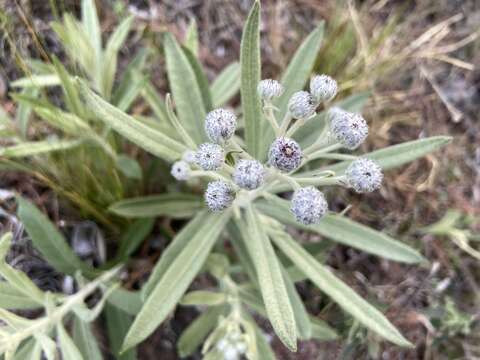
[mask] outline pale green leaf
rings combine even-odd
[[[115,307],[130,315],[136,315],[140,310],[142,306],[141,296],[139,291],[130,291],[123,288],[116,288],[110,295],[107,300],[108,304],[110,304]]]
[[[120,239],[120,243],[119,248],[117,252],[116,258],[120,260],[126,261],[131,254],[132,254],[151,232],[155,223],[154,219],[150,218],[141,218],[131,223],[126,229]]]
[[[137,160],[121,153],[116,159],[116,166],[122,173],[124,175],[129,178],[138,180],[142,179],[142,169],[140,165]]]
[[[42,350],[41,352],[42,349],[40,345],[34,338],[31,338],[27,340],[21,345],[13,358],[13,360],[41,360]]]
[[[95,51],[95,56],[100,56],[101,51],[102,47],[101,30],[100,26],[96,7],[95,0],[82,0],[82,20],[83,26],[92,47]]]
[[[237,61],[228,65],[216,78],[213,82],[211,86],[211,91],[212,97],[213,107],[216,108],[220,107],[227,103],[231,98],[237,94],[240,89],[240,65]]]
[[[260,1],[255,1],[246,21],[242,36],[240,53],[241,79],[241,94],[242,108],[245,127],[245,139],[247,151],[254,157],[258,157],[262,151],[261,147],[262,143],[262,112],[260,99],[257,92],[257,88],[261,75],[260,40],[259,25],[260,27]]]
[[[147,80],[144,85],[142,93],[144,98],[159,121],[163,124],[170,126],[167,113],[165,104],[162,98],[161,98],[151,82]]]
[[[27,138],[27,132],[31,114],[32,110],[32,106],[28,103],[24,102],[20,102],[17,110],[15,120],[20,130],[21,135],[24,139]],[[39,92],[37,88],[26,88],[22,90],[21,95],[29,97],[36,99]]]
[[[175,39],[172,34],[166,33],[164,40],[164,48],[166,60],[167,72],[171,91],[175,102],[178,115],[180,120],[189,133],[192,138],[199,144],[204,141],[205,135],[203,127],[206,111],[203,101],[201,90],[194,70],[184,52]]]
[[[30,297],[36,295],[30,292],[23,284],[19,284],[16,277],[11,279],[10,281],[16,281],[16,286],[6,281],[0,281],[0,308],[9,309],[31,309],[41,307],[41,302],[35,301]],[[18,290],[18,286],[23,286],[21,287],[30,293],[28,295]],[[3,273],[5,272],[0,269],[0,273],[4,278]]]
[[[85,113],[81,103],[79,95],[78,90],[74,85],[73,80],[66,69],[58,59],[53,55],[52,59],[54,66],[58,76],[59,76],[63,92],[65,96],[64,97],[67,108],[72,112],[81,117]]]
[[[136,349],[131,349],[121,354],[119,354],[122,342],[133,320],[132,316],[124,312],[113,306],[107,305],[105,309],[109,342],[111,351],[115,355],[115,359],[122,360],[137,360]]]
[[[73,321],[72,337],[74,342],[78,348],[84,359],[93,360],[99,360],[103,359],[101,352],[96,339],[91,329],[91,324],[81,321],[79,318],[75,317]]]
[[[284,223],[309,231],[317,233],[334,241],[392,260],[408,263],[417,263],[425,260],[417,251],[381,232],[379,232],[341,216],[328,214],[324,216],[318,224],[307,226],[301,224],[296,221],[289,210],[289,201],[278,198],[273,198],[268,202],[259,202],[256,207],[264,213]]]
[[[15,80],[9,85],[15,88],[44,87],[57,86],[61,84],[60,77],[56,74],[46,74],[42,75],[33,75]]]
[[[186,149],[185,146],[179,143],[160,132],[142,123],[113,106],[91,91],[86,84],[80,82],[81,89],[87,105],[100,120],[128,139],[147,151],[168,161],[174,161],[180,158]]]
[[[156,195],[134,198],[119,201],[109,207],[109,211],[111,211],[118,215],[130,218],[154,217],[163,216],[167,216],[175,218],[186,218],[190,217],[204,207],[204,204],[202,198],[196,195],[179,193],[167,193],[169,194]]]
[[[71,337],[70,337],[61,323],[59,323],[56,328],[57,328],[57,334],[61,352],[64,359],[73,360],[84,360],[79,350],[73,341]]]
[[[267,335],[263,333],[263,332],[254,321],[250,321],[255,330],[255,334],[256,346],[258,354],[258,360],[276,360],[277,358],[269,343],[267,339]]]
[[[189,306],[195,305],[200,306],[204,305],[207,306],[213,306],[223,304],[227,299],[226,294],[222,293],[215,292],[202,290],[196,290],[198,291],[193,291],[186,294],[183,297],[180,301],[180,305]]]
[[[199,42],[198,27],[195,19],[191,18],[189,26],[186,33],[184,44],[185,47],[188,48],[195,57],[198,57],[199,47]]]
[[[209,213],[201,227],[197,227],[195,234],[169,265],[167,270],[162,274],[160,279],[146,300],[141,310],[135,319],[124,341],[123,350],[126,350],[137,344],[143,340],[155,330],[158,325],[162,323],[175,306],[201,268],[217,239],[223,230],[231,215],[230,211],[226,211],[220,214],[216,213]]]
[[[330,297],[347,312],[349,313],[362,324],[384,338],[398,345],[412,347],[411,343],[403,337],[400,333],[381,312],[371,305],[357,294],[330,271],[318,262],[294,240],[285,232],[276,230],[271,233],[273,241],[308,277],[318,287]]]
[[[207,77],[202,66],[193,53],[187,47],[182,47],[182,51],[183,50],[195,74],[196,79],[201,93],[202,99],[206,113],[213,109],[211,92],[209,82]]]
[[[260,288],[268,317],[276,333],[280,339],[290,350],[295,351],[297,347],[296,342],[297,335],[295,318],[282,273],[281,268],[272,246],[267,236],[261,223],[259,214],[254,210],[252,206],[248,206],[246,213],[246,224],[248,231],[249,238],[244,240],[250,256],[254,263]]]
[[[83,142],[80,140],[63,140],[53,139],[51,140],[40,141],[32,142],[23,142],[17,145],[7,147],[3,148],[0,147],[0,156],[8,158],[15,158],[32,156],[44,154],[57,151],[62,151],[70,149],[75,147],[81,144]]]
[[[90,266],[85,263],[75,254],[62,235],[44,214],[39,211],[32,203],[20,197],[17,197],[18,206],[17,215],[24,226],[35,247],[54,268],[61,273],[74,275],[76,271],[81,270],[86,276],[95,276],[97,272]]]

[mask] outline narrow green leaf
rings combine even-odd
[[[33,300],[30,296],[35,295],[30,292],[29,296],[22,292],[16,287],[9,283],[5,281],[0,281],[0,308],[9,309],[31,309],[41,307],[42,305],[41,303]],[[2,271],[0,269],[0,273],[3,277]],[[17,284],[17,286],[21,284]]]
[[[91,328],[91,324],[82,321],[76,316],[73,321],[72,337],[74,342],[78,348],[84,359],[93,360],[99,360],[103,359],[96,339],[92,332]]]
[[[323,341],[329,341],[333,340],[338,339],[338,336],[336,332],[329,326],[323,321],[311,316],[310,319],[312,331],[312,339],[315,339]]]
[[[30,202],[20,197],[17,197],[18,207],[17,214],[20,220],[23,224],[35,247],[55,269],[62,273],[67,274],[74,275],[76,271],[81,270],[86,276],[96,276],[96,271],[88,265],[80,260],[70,247],[64,238],[47,217],[43,214]]]
[[[107,324],[108,337],[111,351],[114,355],[115,359],[122,360],[137,360],[136,349],[131,349],[127,351],[120,355],[120,349],[124,338],[133,320],[133,318],[128,314],[111,305],[106,305],[105,312]]]
[[[402,336],[400,332],[394,327],[382,313],[363,299],[325,267],[319,263],[307,252],[299,245],[285,232],[277,230],[271,233],[273,241],[310,279],[318,287],[362,324],[379,335],[396,344],[402,346],[412,347],[412,344]]]
[[[41,360],[42,350],[41,346],[36,340],[36,339],[32,337],[24,342],[19,348],[15,354],[12,360]]]
[[[259,26],[260,24],[260,2],[256,0],[250,12],[246,21],[242,36],[240,53],[241,79],[241,93],[242,107],[245,126],[245,138],[247,151],[256,158],[261,154],[262,134],[262,112],[260,99],[257,92],[257,88],[261,75],[260,40]]]
[[[184,295],[180,302],[181,305],[187,306],[196,305],[201,306],[203,305],[208,306],[212,306],[219,305],[223,303],[227,300],[226,294],[217,292],[208,291],[200,290],[192,291]]]
[[[256,207],[264,213],[284,223],[309,231],[315,232],[332,240],[391,260],[408,263],[417,263],[425,260],[417,251],[383,233],[379,232],[350,220],[340,215],[333,215],[327,214],[318,224],[307,226],[297,223],[289,210],[289,201],[278,198],[273,198],[268,202],[259,202]]]
[[[116,288],[110,295],[107,299],[107,303],[126,313],[130,315],[136,315],[140,310],[142,306],[142,302],[141,297],[139,291],[130,291],[123,288]]]
[[[92,47],[95,51],[95,56],[99,56],[102,49],[102,45],[101,32],[95,1],[96,0],[82,0],[82,21],[85,32],[89,39],[90,43]]]
[[[240,89],[240,65],[237,61],[228,65],[216,78],[213,82],[211,86],[212,100],[214,108],[220,107],[227,103],[230,99],[236,95]]]
[[[410,162],[436,150],[443,146],[444,146],[451,142],[452,138],[447,136],[435,136],[427,138],[416,140],[395,145],[371,152],[362,156],[377,161],[383,170],[388,170]],[[338,174],[342,174],[347,168],[351,161],[345,161],[328,167],[328,169],[334,171]]]
[[[129,178],[138,180],[142,179],[142,169],[140,165],[137,160],[121,153],[116,159],[116,166],[125,176]]]
[[[32,111],[32,107],[30,103],[26,102],[20,102],[16,113],[15,120],[17,123],[20,130],[21,135],[25,140],[27,137],[28,127]],[[21,95],[32,98],[36,99],[39,92],[37,88],[26,88],[22,90]]]
[[[146,101],[159,121],[163,124],[167,124],[170,126],[167,113],[165,104],[162,98],[161,98],[151,82],[147,81],[144,85],[142,93]]]
[[[129,256],[133,253],[151,232],[155,223],[154,219],[150,218],[142,218],[135,221],[129,225],[124,233],[120,239],[120,245],[117,254],[116,258],[127,260]]]
[[[295,351],[297,347],[296,343],[297,335],[295,318],[279,263],[269,239],[264,231],[264,228],[260,222],[260,215],[249,205],[246,212],[246,224],[249,235],[249,239],[244,239],[248,252],[254,263],[258,278],[259,285],[269,320],[280,339],[290,350]]]
[[[186,357],[192,355],[195,350],[202,344],[209,334],[215,327],[218,324],[219,318],[225,311],[225,309],[222,305],[209,308],[192,322],[190,324],[182,333],[177,343],[177,347],[180,357]]]
[[[115,203],[109,207],[109,211],[111,211],[118,215],[130,218],[154,217],[163,216],[167,216],[175,218],[188,218],[203,208],[204,208],[204,204],[202,198],[196,195],[179,193],[167,193],[169,194],[156,195],[127,199]]]
[[[220,214],[214,213],[209,213],[200,227],[198,227],[195,234],[169,265],[167,270],[163,273],[160,279],[146,300],[141,310],[135,319],[124,341],[123,350],[126,350],[137,344],[143,340],[154,331],[157,326],[162,323],[175,306],[201,268],[217,239],[223,230],[231,215],[230,211],[226,211]]]
[[[88,124],[76,115],[62,111],[58,108],[50,108],[35,106],[34,109],[35,113],[52,126],[63,131],[66,134],[75,136],[86,137],[94,134],[94,130],[90,128]]]
[[[91,91],[85,83],[80,82],[81,89],[87,105],[98,118],[123,136],[147,151],[168,161],[174,161],[180,158],[186,149],[185,146],[172,139],[160,132],[142,123],[113,106]]]
[[[44,87],[57,86],[61,84],[60,77],[56,74],[45,74],[43,75],[31,75],[27,77],[21,78],[14,81],[10,84],[13,88],[17,88]]]
[[[195,56],[190,50],[190,49],[186,47],[182,47],[182,51],[183,50],[195,74],[198,86],[199,86],[204,106],[204,107],[207,112],[213,109],[211,92],[209,82],[207,77],[204,71],[202,66]]]
[[[8,158],[15,158],[32,156],[44,154],[57,151],[62,151],[70,149],[75,147],[81,144],[83,142],[80,140],[44,140],[46,141],[26,142],[20,143],[20,144],[3,148],[0,147],[0,156]]]
[[[65,67],[62,64],[54,55],[52,59],[55,70],[57,74],[60,79],[63,92],[65,96],[65,102],[68,109],[73,113],[81,117],[82,117],[83,113],[83,106],[82,108],[78,90],[74,85],[73,81]]]
[[[186,128],[190,135],[198,144],[204,141],[205,137],[203,127],[206,111],[203,101],[201,90],[196,76],[195,71],[192,67],[188,58],[171,33],[166,33],[164,40],[164,48],[166,60],[167,71],[170,87],[176,106],[179,119]]]
[[[73,341],[71,337],[70,337],[61,323],[57,324],[57,334],[61,352],[64,359],[75,360],[84,360],[79,350]]]
[[[189,49],[192,54],[196,57],[198,57],[199,47],[199,42],[198,27],[195,19],[191,18],[189,26],[186,34],[184,43],[185,47]]]
[[[254,321],[250,321],[255,330],[255,335],[256,344],[258,355],[258,359],[265,360],[276,360],[277,358],[270,345],[265,334],[263,332]]]

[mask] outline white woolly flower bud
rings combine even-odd
[[[229,207],[230,207],[235,198],[235,193],[232,187],[227,183],[221,180],[217,180],[208,183],[207,188],[204,195],[205,201],[209,209],[215,212],[219,212],[224,210]]]
[[[364,118],[360,114],[347,112],[339,108],[333,108],[328,112],[328,116],[330,123],[330,130],[333,137],[346,148],[352,150],[357,148],[361,144],[362,144],[368,135],[368,126]]]
[[[284,137],[282,137],[275,140],[270,147],[269,152],[269,164],[280,170],[287,172],[293,171],[299,167],[301,163],[303,155],[302,156],[302,151],[298,143],[292,139]]]
[[[310,79],[310,92],[315,99],[318,103],[331,100],[336,95],[337,91],[337,83],[334,79],[327,75],[316,75]]]
[[[266,79],[260,81],[257,87],[257,92],[261,99],[266,100],[271,100],[272,98],[281,96],[284,90],[282,84],[275,80],[271,79]]]
[[[183,154],[182,156],[182,160],[190,164],[195,163],[195,151],[190,150],[186,150]]]
[[[288,103],[288,109],[293,118],[298,119],[306,119],[314,115],[317,105],[315,100],[313,96],[309,93],[305,91],[298,91],[293,94]]]
[[[232,111],[221,108],[212,111],[207,114],[205,121],[205,131],[209,139],[213,142],[219,144],[224,142],[232,137],[236,129],[237,121],[236,115]]]
[[[185,161],[181,160],[174,163],[171,168],[171,175],[176,179],[180,181],[184,181],[189,179],[190,177],[190,172],[191,170],[189,164]]]
[[[290,210],[294,215],[297,221],[305,225],[317,224],[326,213],[328,209],[328,204],[322,192],[312,186],[308,186],[295,191],[292,198]]]
[[[233,175],[233,180],[239,187],[250,190],[253,190],[261,186],[264,182],[265,170],[263,166],[258,160],[252,160],[240,159],[236,165]]]
[[[383,174],[382,170],[378,164],[374,161],[366,158],[361,158],[356,160],[355,160],[350,164],[345,173],[346,178],[349,185],[351,187],[358,193],[366,193],[374,191],[380,188],[383,178]]]
[[[222,147],[216,144],[209,143],[205,143],[200,145],[195,155],[195,163],[201,168],[206,171],[213,170],[217,170],[221,168],[224,163],[224,159],[225,155]]]

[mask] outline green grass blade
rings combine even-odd
[[[185,146],[172,139],[160,132],[138,121],[107,102],[90,90],[84,82],[79,82],[86,104],[96,116],[100,120],[112,128],[123,136],[147,151],[155,155],[168,161],[174,161],[180,158],[186,149]]]
[[[85,33],[87,34],[89,41],[95,52],[95,56],[99,57],[102,49],[102,44],[101,31],[97,11],[95,3],[95,0],[82,0],[82,21]]]
[[[161,123],[170,125],[168,119],[168,117],[164,100],[161,98],[151,82],[147,81],[144,85],[143,89],[142,94],[146,101],[157,118]]]
[[[102,360],[103,358],[99,346],[95,337],[91,329],[91,324],[82,321],[76,316],[73,321],[72,337],[74,342],[78,348],[84,359],[93,360]]]
[[[388,259],[406,263],[418,263],[426,260],[416,250],[394,239],[383,233],[357,223],[339,215],[326,215],[318,224],[307,226],[297,223],[289,210],[289,201],[278,198],[273,199],[268,202],[259,202],[256,207],[266,214],[282,222],[308,231],[315,232],[332,240],[361,250]]]
[[[193,280],[202,267],[213,246],[223,230],[231,215],[230,211],[226,211],[220,214],[209,213],[205,220],[200,227],[197,227],[194,236],[190,237],[188,244],[181,250],[162,275],[160,279],[155,285],[129,330],[123,344],[122,350],[127,350],[142,341],[155,330],[158,325],[162,323],[178,302]]]
[[[170,87],[176,106],[179,119],[186,128],[192,138],[199,144],[204,141],[205,137],[203,124],[206,114],[206,110],[204,105],[200,86],[197,80],[195,71],[192,67],[188,58],[185,53],[175,39],[172,34],[166,33],[164,40],[164,48],[166,60],[167,71]]]
[[[139,218],[150,217],[167,216],[175,218],[188,218],[205,207],[201,197],[195,195],[178,193],[169,193],[171,194],[154,195],[123,200],[113,204],[110,206],[109,211],[111,211],[118,215],[130,218]]]
[[[8,158],[15,158],[26,157],[44,154],[57,151],[62,151],[70,149],[75,147],[81,144],[83,142],[80,140],[44,140],[46,141],[28,142],[24,142],[17,145],[11,146],[4,148],[0,148],[0,156]]]
[[[280,265],[273,248],[268,238],[260,221],[260,217],[250,204],[247,208],[246,215],[246,223],[249,238],[244,240],[249,253],[254,263],[260,288],[268,317],[276,333],[282,342],[292,351],[296,351],[297,347],[296,343],[297,339],[296,324],[294,314]]]
[[[31,115],[32,109],[31,103],[25,102],[20,102],[16,112],[15,121],[17,122],[22,138],[26,139],[28,134],[28,128]],[[38,95],[38,88],[26,88],[22,90],[21,95],[32,98],[36,99]]]
[[[17,197],[18,206],[17,215],[24,226],[35,247],[54,268],[60,272],[65,274],[74,275],[76,271],[81,270],[87,276],[94,276],[98,273],[92,267],[81,261],[68,244],[66,240],[45,215],[38,210],[32,203],[20,197]]]
[[[250,154],[256,158],[261,154],[262,136],[262,114],[261,103],[257,91],[257,87],[261,77],[260,40],[259,26],[260,24],[260,1],[255,1],[246,21],[242,36],[240,53],[241,79],[241,92],[242,108],[245,126],[245,138],[247,150]]]
[[[362,324],[374,332],[386,339],[400,346],[412,347],[412,344],[402,336],[400,332],[396,329],[382,313],[363,299],[325,267],[319,263],[306,251],[299,245],[286,233],[282,231],[276,231],[271,234],[274,242],[308,277],[311,281]]]
[[[42,75],[33,75],[26,77],[21,78],[14,81],[10,84],[12,88],[17,88],[44,87],[57,86],[61,84],[60,77],[56,74],[44,74]]]
[[[237,94],[240,89],[240,65],[237,61],[228,65],[217,77],[213,82],[211,86],[211,91],[212,97],[213,107],[216,108],[220,107],[226,104],[231,98]]]
[[[83,109],[79,95],[78,90],[74,85],[73,81],[66,69],[57,58],[53,55],[52,60],[57,74],[60,79],[63,92],[65,96],[65,102],[68,109],[73,113],[81,117],[82,117],[84,113]]]

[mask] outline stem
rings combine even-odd
[[[340,149],[344,146],[340,143],[336,143],[331,145],[325,146],[323,146],[327,144],[316,144],[312,145],[305,150],[304,153],[305,156],[312,156],[314,153],[316,157],[320,154],[328,153],[329,152]]]
[[[191,172],[190,173],[191,177],[206,177],[218,180],[229,181],[226,177],[216,172],[212,171],[195,170]]]
[[[285,137],[289,137],[291,138],[296,131],[305,124],[305,120],[303,119],[298,119],[290,128],[286,133]]]
[[[327,177],[329,178],[323,177],[314,177],[296,178],[295,180],[300,184],[305,185],[318,186],[339,185],[344,186],[345,184],[345,176],[339,176],[335,177]]]
[[[338,153],[326,153],[322,151],[318,152],[315,152],[309,155],[307,159],[305,160],[309,161],[317,159],[324,159],[343,160],[354,160],[358,158],[358,156],[351,155]]]
[[[251,160],[254,158],[240,146],[236,140],[232,137],[229,141],[228,143],[232,149],[232,150],[236,151],[241,152],[241,155],[243,155],[247,158]]]
[[[291,186],[293,190],[297,190],[301,188],[301,186],[297,181],[297,180],[290,176],[279,172],[276,175],[277,178],[286,182]]]
[[[263,108],[265,117],[274,131],[275,135],[278,137],[280,133],[280,129],[279,127],[273,111],[274,109],[273,105],[269,101],[265,101],[264,107]]]
[[[283,136],[285,134],[292,119],[292,117],[289,111],[287,111],[282,121],[281,126],[279,132],[279,136]]]

